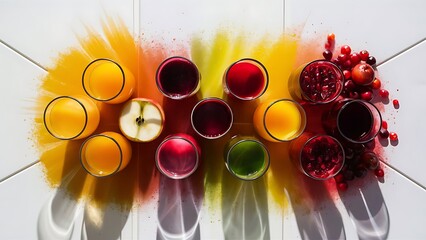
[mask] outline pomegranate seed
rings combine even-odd
[[[382,122],[382,125],[381,125],[383,129],[388,129],[388,124],[384,119]]]
[[[384,177],[384,173],[383,169],[379,168],[374,171],[374,172],[376,176],[380,178]]]
[[[394,99],[393,102],[394,107],[397,108],[399,107],[399,100],[398,99]]]
[[[361,60],[360,55],[357,53],[354,53],[350,54],[350,60],[353,66],[357,65]]]
[[[362,52],[361,50],[359,54],[361,59],[361,60],[366,61],[367,61],[369,56],[369,52],[366,50],[362,50]]]
[[[393,141],[397,141],[398,139],[398,135],[394,132],[390,132],[389,135],[390,140]]]
[[[387,98],[389,96],[389,92],[388,91],[384,89],[380,89],[379,91],[379,95],[383,98]]]
[[[361,92],[360,96],[361,98],[362,99],[366,101],[370,101],[373,97],[373,95],[372,91],[368,90]]]
[[[333,55],[331,51],[327,49],[327,51],[326,49],[323,53],[324,58],[327,60],[331,60],[332,56]]]
[[[334,43],[335,39],[335,34],[333,33],[331,33],[327,35],[327,42],[332,43]]]
[[[373,89],[380,89],[381,85],[381,81],[377,78],[375,78],[372,83],[371,86]]]
[[[348,56],[344,54],[340,54],[337,56],[337,60],[340,61],[338,62],[342,64],[347,60]]]
[[[375,57],[371,56],[370,55],[366,61],[366,63],[372,66],[372,65],[376,64],[376,60]]]
[[[340,174],[337,174],[334,178],[337,184],[338,183],[344,182],[344,177],[342,173],[338,173]]]
[[[341,53],[347,55],[349,55],[351,53],[351,49],[350,46],[346,45],[345,45],[341,47]]]
[[[381,129],[379,132],[380,137],[385,138],[383,139],[387,139],[389,137],[389,133],[387,129]]]
[[[347,70],[343,70],[344,78],[347,80],[351,78],[351,71]]]
[[[337,186],[340,191],[346,191],[348,188],[348,184],[345,182],[340,182],[342,183],[338,183]]]

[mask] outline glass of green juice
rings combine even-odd
[[[270,158],[269,153],[265,145],[257,139],[253,137],[247,136],[235,136],[229,140],[225,147],[224,154],[225,164],[229,172],[234,176],[242,180],[254,180],[261,177],[265,174],[269,167],[270,163]]]

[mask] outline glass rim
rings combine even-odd
[[[310,102],[316,104],[325,104],[330,103],[337,99],[340,95],[343,90],[343,86],[344,76],[343,72],[336,64],[331,61],[324,59],[317,59],[306,63],[306,64],[301,71],[299,76],[298,83],[299,87],[300,87],[300,91],[303,97],[304,97]],[[305,70],[308,66],[317,62],[327,62],[327,63],[332,65],[341,75],[342,76],[342,80],[340,82],[340,91],[339,89],[337,93],[336,91],[336,96],[327,101],[315,101],[313,100],[309,97],[306,94],[302,89],[300,86],[301,83],[301,75]]]
[[[71,140],[76,138],[82,135],[86,128],[88,123],[88,113],[86,108],[82,102],[75,97],[69,96],[60,96],[58,97],[57,97],[52,100],[47,104],[43,113],[43,122],[46,129],[49,133],[50,134],[54,137],[61,140]],[[53,130],[49,129],[48,125],[46,122],[46,118],[49,108],[49,107],[54,106],[52,104],[57,101],[63,99],[69,99],[74,101],[78,103],[82,108],[84,112],[85,117],[84,124],[81,131],[76,134],[75,136],[69,137],[61,137],[54,133]],[[50,115],[49,118],[50,120]]]
[[[248,181],[250,181],[258,179],[265,175],[265,174],[268,170],[270,166],[270,154],[265,144],[264,144],[259,140],[254,138],[246,137],[242,136],[242,139],[241,139],[236,142],[227,150],[226,157],[225,165],[229,172],[234,176],[241,180]],[[242,143],[243,142],[254,142],[260,145],[263,149],[266,154],[267,158],[266,165],[263,170],[260,174],[253,178],[244,178],[237,174],[231,169],[230,169],[228,165],[229,163],[229,156],[231,152],[238,144]],[[231,140],[236,137],[238,137],[239,136],[234,136]]]
[[[280,142],[288,142],[293,140],[297,138],[301,135],[302,135],[305,129],[307,124],[306,117],[306,113],[302,106],[296,101],[295,100],[282,98],[282,99],[275,100],[270,103],[267,107],[263,115],[263,126],[268,135],[275,140],[279,141]],[[296,134],[295,135],[288,139],[280,139],[276,137],[268,130],[266,122],[266,116],[270,108],[275,104],[279,102],[284,102],[282,101],[294,103],[293,104],[299,109],[303,123],[301,127],[297,130],[301,132]]]
[[[349,141],[353,143],[360,143],[360,144],[369,142],[373,140],[377,136],[380,131],[382,122],[382,118],[381,114],[379,110],[375,105],[370,102],[360,99],[343,99],[344,104],[342,106],[338,111],[336,119],[337,124],[336,125],[339,133],[344,139]],[[376,121],[374,118],[374,112],[373,114],[368,106],[372,106],[378,114],[379,118],[378,122],[379,126],[377,132],[372,135],[374,136],[369,137],[367,140],[359,141],[354,140],[348,137],[343,134],[340,128],[339,121],[341,113],[349,104],[354,103],[354,102],[358,102],[362,104],[369,109],[373,122],[372,127],[373,128],[369,130],[372,131],[374,127],[374,121]]]
[[[317,180],[327,180],[332,178],[338,174],[343,168],[346,161],[345,151],[344,150],[343,146],[339,140],[332,136],[325,134],[317,134],[308,138],[301,148],[299,155],[299,159],[298,161],[300,165],[300,168],[304,174],[312,179]],[[303,150],[309,142],[318,137],[326,137],[330,138],[338,144],[341,150],[342,154],[342,163],[340,167],[336,173],[328,176],[327,178],[321,178],[310,175],[302,166],[303,166],[301,162],[302,160],[302,152]]]
[[[123,160],[123,155],[121,146],[119,144],[114,138],[103,133],[98,134],[92,135],[85,140],[82,144],[80,148],[80,162],[84,170],[91,175],[99,178],[111,176],[115,174],[120,170]],[[97,137],[103,137],[108,138],[108,139],[113,141],[118,148],[120,155],[120,157],[118,165],[116,169],[112,172],[108,174],[103,175],[99,174],[93,173],[87,168],[83,160],[82,154],[86,144],[91,140]]]
[[[238,99],[245,101],[254,100],[260,98],[266,91],[269,85],[269,74],[265,66],[259,61],[253,58],[243,58],[241,59],[236,61],[231,64],[227,69],[225,73],[225,86],[228,90],[230,94]],[[244,98],[240,97],[237,95],[229,88],[228,83],[228,74],[230,69],[235,65],[241,62],[245,62],[243,61],[254,62],[256,66],[260,66],[261,71],[265,73],[266,78],[265,80],[266,82],[264,86],[262,91],[260,92],[258,96],[249,98]]]
[[[187,58],[182,56],[173,56],[165,59],[161,62],[157,68],[155,75],[155,80],[157,88],[163,95],[171,99],[178,100],[182,99],[187,98],[193,95],[199,86],[200,85],[201,75],[197,66],[194,62]],[[159,75],[160,73],[160,69],[172,59],[182,59],[187,61],[193,66],[196,71],[197,75],[197,83],[194,87],[189,94],[186,94],[178,96],[173,96],[165,91],[164,91],[163,87],[161,87]]]
[[[157,169],[165,176],[169,178],[177,180],[186,178],[193,174],[198,168],[200,155],[198,150],[199,146],[195,145],[194,143],[183,136],[177,135],[171,135],[167,137],[158,145],[158,146],[155,153],[155,161]],[[195,165],[192,170],[188,173],[181,176],[173,176],[168,173],[162,169],[159,165],[160,165],[159,157],[160,149],[164,144],[170,140],[174,140],[172,139],[178,139],[183,140],[190,144],[195,151],[196,155],[196,161]]]
[[[97,101],[106,102],[110,101],[118,97],[123,91],[125,86],[126,80],[124,69],[122,68],[120,64],[115,61],[111,59],[105,58],[99,58],[90,62],[85,68],[82,75],[82,85],[84,90],[86,94]],[[114,64],[118,67],[122,74],[122,84],[121,88],[116,95],[112,96],[112,97],[107,99],[103,99],[97,98],[93,96],[89,92],[86,87],[85,80],[86,71],[90,68],[90,66],[94,64],[99,61],[106,61],[110,62]]]
[[[202,99],[196,103],[191,112],[191,125],[195,132],[202,137],[210,140],[217,139],[225,135],[229,132],[233,125],[234,118],[232,109],[226,101],[222,99],[215,97],[210,97]],[[193,117],[195,111],[199,105],[207,101],[213,101],[215,100],[219,102],[223,105],[228,109],[231,116],[231,120],[229,126],[226,131],[222,133],[217,136],[213,137],[207,136],[201,133],[194,125]]]

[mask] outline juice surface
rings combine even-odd
[[[264,169],[265,161],[265,152],[263,147],[259,143],[252,141],[243,141],[234,146],[229,154],[228,162],[228,166],[234,173],[243,177],[248,177],[258,173]]]
[[[271,135],[281,140],[289,140],[293,138],[299,131],[302,126],[302,117],[300,111],[296,105],[292,102],[283,101],[279,101],[270,107],[265,115],[265,125]]]
[[[54,103],[55,104],[51,109],[51,110],[46,117],[50,125],[49,129],[57,136],[63,138],[71,138],[77,136],[83,129],[85,125],[86,121],[86,117],[84,109],[78,102],[72,99],[68,98],[63,98]]]
[[[244,99],[252,99],[260,96],[263,92],[266,86],[266,80],[263,71],[259,67],[252,63],[247,61],[241,61],[243,62],[238,62],[231,66],[227,73],[226,80],[226,84],[230,91],[238,97]]]
[[[179,177],[184,176],[191,173],[197,165],[197,151],[193,145],[185,139],[177,138],[172,138],[167,141],[163,143],[160,147],[157,157],[158,157],[158,165],[161,169],[165,173],[174,177]]]
[[[123,85],[123,74],[119,67],[115,63],[107,61],[104,61],[100,64],[95,65],[89,75],[86,77],[90,79],[89,88],[93,95],[93,97],[104,100],[113,98],[119,93]]]

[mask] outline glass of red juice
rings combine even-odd
[[[224,154],[225,164],[229,172],[234,176],[242,180],[254,180],[259,178],[263,176],[267,171],[269,167],[270,163],[270,156],[268,151],[265,145],[257,139],[253,137],[245,136],[236,136],[229,140],[225,147]]]
[[[201,149],[196,140],[191,136],[187,134],[183,133],[180,133],[167,136],[159,145],[156,152],[155,157],[156,166],[161,173],[166,176],[173,179],[181,179],[185,178],[189,176],[194,172],[195,172],[199,164],[199,160],[201,156]]]
[[[254,59],[244,58],[233,63],[226,71],[224,76],[223,83],[225,93],[229,94],[240,100],[253,100],[258,98],[263,95],[266,90],[268,86],[269,80],[269,76],[267,70],[262,63]]]
[[[345,159],[344,150],[341,144],[337,139],[327,135],[315,135],[311,133],[303,133],[301,136],[290,143],[289,152],[292,161],[299,170],[307,176],[316,180],[326,180],[333,177],[339,173],[343,167]]]
[[[376,137],[379,132],[381,127],[382,119],[380,112],[374,104],[363,100],[353,99],[343,99],[334,103],[330,111],[324,114],[322,123],[327,133],[341,139],[354,143],[366,143],[371,141]]]
[[[221,137],[229,131],[232,126],[233,122],[233,113],[231,108],[224,100],[217,98],[207,98],[199,101],[194,107],[191,114],[191,124],[194,130],[201,136],[207,139],[216,139]]]
[[[302,65],[293,71],[289,78],[288,85],[291,96],[297,101],[306,100],[312,103],[321,104],[329,103],[335,100],[340,94],[343,88],[344,77],[343,73],[338,66],[331,62],[326,60],[316,60]]]
[[[186,58],[178,56],[174,56],[176,57],[171,57],[163,61],[159,66],[156,73],[156,83],[158,88],[163,95],[169,98],[178,100],[183,99],[189,97],[193,95],[199,90],[200,86],[200,82],[201,76],[197,67],[193,62]]]

